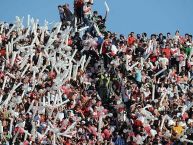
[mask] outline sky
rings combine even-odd
[[[156,33],[165,33],[170,32],[174,34],[176,30],[180,30],[181,34],[189,33],[193,34],[193,0],[106,0],[110,8],[107,21],[107,29],[113,32],[120,34],[128,35],[131,32],[139,33],[146,32],[149,34]],[[59,17],[57,9],[58,5],[66,3],[70,3],[71,9],[73,9],[73,0],[1,0],[0,17],[0,21],[13,22],[15,21],[15,16],[24,17],[24,24],[28,23],[27,22],[27,15],[30,14],[31,16],[40,20],[40,24],[44,22],[45,19],[51,22],[55,22],[59,21]],[[93,10],[97,10],[101,15],[105,16],[105,11],[104,0],[94,0]]]

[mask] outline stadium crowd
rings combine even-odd
[[[28,144],[37,145],[41,144],[56,145],[103,145],[172,145],[193,144],[193,49],[192,35],[188,33],[182,36],[178,29],[173,36],[171,33],[163,34],[161,33],[148,35],[147,33],[137,34],[133,32],[129,33],[128,37],[111,32],[107,30],[105,23],[107,19],[109,10],[106,3],[107,10],[104,17],[100,15],[92,9],[93,0],[74,0],[74,13],[70,9],[69,4],[62,5],[58,6],[61,23],[56,23],[50,31],[47,21],[43,27],[39,25],[37,20],[28,17],[28,26],[24,27],[22,18],[16,17],[16,23],[10,24],[4,22],[0,24],[0,135],[0,144],[5,145],[30,145]]]

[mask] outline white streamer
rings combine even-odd
[[[133,68],[139,64],[139,62],[136,62],[136,63],[132,65],[132,66],[128,68],[128,70],[132,70]]]
[[[15,65],[14,64],[17,53],[18,52],[13,52],[12,55],[11,66]]]
[[[108,5],[106,1],[105,2],[106,11],[109,12],[110,10]]]
[[[21,75],[22,78],[30,66],[30,64],[27,64],[26,68],[24,70]]]
[[[12,32],[15,27],[15,23],[11,28],[6,35],[8,38],[11,32]]]
[[[4,78],[3,87],[2,85],[2,90],[4,90],[8,76],[5,76]]]
[[[154,76],[157,76],[167,70],[167,68],[165,68],[155,74]]]

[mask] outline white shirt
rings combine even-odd
[[[112,45],[111,50],[113,53],[117,54],[118,49],[117,48],[115,45]]]
[[[159,57],[159,62],[161,62],[164,66],[168,65],[169,60],[166,58],[162,58],[164,57],[160,58]]]

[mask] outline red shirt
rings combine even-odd
[[[0,52],[0,56],[5,56],[6,54],[6,50],[5,49],[1,49]]]
[[[164,48],[162,51],[162,53],[165,53],[167,58],[170,58],[171,56],[171,52],[170,48]]]
[[[134,123],[134,125],[138,127],[143,126],[143,123],[139,120],[135,120]]]
[[[150,57],[151,62],[156,62],[157,60],[157,56],[154,55]]]
[[[111,135],[111,133],[108,129],[104,129],[103,133],[103,137],[106,139],[109,139]]]
[[[128,45],[134,45],[135,39],[135,37],[129,37],[128,40]]]

